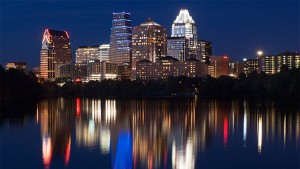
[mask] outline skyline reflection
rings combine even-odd
[[[94,150],[111,158],[111,168],[166,168],[168,164],[175,168],[196,168],[196,161],[202,155],[214,149],[213,145],[222,145],[223,151],[233,148],[240,149],[252,149],[256,145],[258,154],[262,155],[268,148],[268,144],[279,143],[283,148],[292,147],[298,149],[299,139],[299,127],[300,117],[299,112],[287,113],[275,108],[271,103],[258,107],[247,101],[234,101],[230,102],[213,100],[205,101],[194,99],[164,99],[156,100],[152,99],[130,100],[118,100],[84,99],[80,98],[72,99],[45,100],[38,103],[36,121],[41,126],[42,156],[44,168],[50,168],[52,162],[60,156],[64,158],[65,166],[72,162],[72,151],[71,143],[75,145],[77,149],[87,149]]]

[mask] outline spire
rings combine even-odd
[[[181,9],[179,14],[176,18],[174,22],[175,23],[195,23],[191,16],[190,15],[188,10],[186,9]]]

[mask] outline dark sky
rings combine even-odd
[[[257,49],[262,49],[265,54],[277,54],[288,50],[293,52],[300,51],[300,1],[296,0],[292,1],[288,0],[268,0],[264,1],[254,0],[249,1],[215,0],[211,1],[193,0],[157,0],[149,1],[137,0],[133,1],[127,0],[90,0],[86,1],[80,0],[75,1],[49,0],[37,0],[29,1],[21,0],[17,1],[13,0],[0,0],[0,14],[1,21],[0,26],[0,62],[3,66],[10,61],[24,61],[28,63],[29,68],[39,65],[39,54],[41,46],[42,36],[45,28],[69,31],[70,38],[73,55],[73,61],[75,57],[75,51],[79,46],[88,45],[96,45],[105,43],[109,43],[112,13],[121,11],[130,12],[132,19],[132,26],[136,26],[150,17],[155,21],[164,26],[170,36],[172,23],[178,14],[181,8],[187,8],[197,25],[198,33],[198,38],[213,41],[213,55],[229,55],[231,61],[237,60],[238,61],[245,57],[250,58],[255,58]]]

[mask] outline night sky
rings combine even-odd
[[[93,45],[99,45],[105,43],[109,43],[112,16],[112,12],[118,12],[123,11],[131,13],[132,21],[132,26],[136,26],[150,17],[155,21],[165,27],[169,36],[171,33],[171,26],[181,8],[187,8],[197,25],[198,38],[213,42],[213,55],[229,55],[231,61],[237,60],[238,61],[245,57],[252,58],[256,57],[256,50],[261,49],[268,55],[281,53],[287,50],[293,52],[300,51],[300,1],[273,0],[261,1],[256,0],[246,1],[228,1],[222,0],[204,1],[200,0],[196,1],[182,0],[183,1],[163,0],[144,1],[140,0],[133,1],[125,0],[62,1],[56,0],[38,0],[30,1],[0,0],[0,14],[1,21],[0,26],[0,62],[4,67],[7,62],[14,61],[23,61],[27,62],[29,69],[39,65],[42,36],[45,28],[69,31],[70,38],[73,56],[74,61],[76,49],[80,46]]]

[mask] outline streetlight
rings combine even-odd
[[[262,50],[258,50],[257,52],[258,58],[258,72],[260,73],[262,70],[262,60],[261,56],[263,55],[263,51]]]
[[[257,54],[260,58],[262,56],[263,52],[264,51],[259,50],[258,52],[257,50]]]

